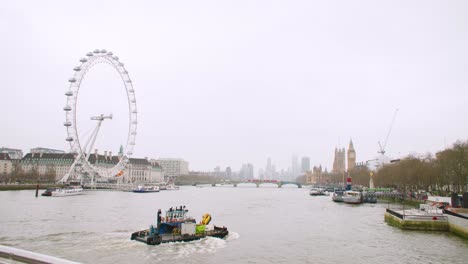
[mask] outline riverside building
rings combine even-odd
[[[11,174],[13,166],[13,163],[8,153],[0,153],[0,176]]]
[[[23,151],[19,149],[15,149],[2,147],[1,149],[0,147],[0,153],[8,154],[10,159],[15,160],[19,160],[23,158]]]
[[[42,153],[28,153],[20,162],[21,171],[25,174],[37,174],[37,176],[48,176],[48,178],[52,178],[56,181],[60,180],[69,170],[75,160],[76,154],[70,153]],[[163,176],[162,169],[158,163],[153,164],[146,158],[130,158],[121,181],[125,183],[153,183],[163,181]],[[104,155],[98,154],[97,150],[89,156],[89,162],[93,165],[97,167],[109,168],[115,166],[118,162],[120,158],[119,156],[113,156],[111,152],[104,151]]]
[[[152,163],[158,163],[161,167],[165,176],[170,177],[170,178],[179,176],[184,175],[189,175],[189,163],[186,161],[182,159],[162,158],[158,159],[149,161]]]

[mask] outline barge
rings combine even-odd
[[[201,222],[198,225],[193,217],[188,216],[188,210],[181,206],[181,207],[175,209],[171,208],[165,213],[165,217],[161,217],[161,211],[159,208],[157,215],[157,221],[156,226],[151,225],[149,229],[138,231],[131,234],[131,240],[134,240],[145,243],[149,245],[158,245],[162,243],[175,242],[185,242],[198,240],[209,236],[219,238],[225,238],[229,233],[226,227],[220,227],[209,224],[211,220],[211,216],[208,214],[203,215]]]

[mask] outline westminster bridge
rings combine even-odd
[[[223,180],[225,181],[205,182],[195,182],[191,185],[194,186],[210,185],[213,187],[220,186],[227,187],[231,186],[234,187],[238,187],[238,185],[240,185],[255,184],[257,188],[261,188],[261,185],[269,184],[273,184],[277,185],[278,188],[282,188],[282,186],[287,185],[295,185],[299,188],[302,188],[302,183],[292,181],[288,181],[266,180],[243,180],[245,181],[240,180],[236,181],[237,180]]]

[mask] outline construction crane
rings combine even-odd
[[[393,116],[389,129],[384,142],[383,145],[382,145],[380,141],[378,141],[379,149],[378,153],[379,153],[383,156],[385,154],[386,150],[386,146],[388,142],[389,137],[391,133],[394,123],[395,120],[398,112],[398,109],[396,109]]]

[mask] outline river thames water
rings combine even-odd
[[[90,191],[87,195],[64,197],[34,197],[34,191],[0,191],[0,244],[33,251],[84,263],[281,263],[468,263],[468,241],[446,232],[429,232],[403,231],[387,225],[384,221],[386,203],[353,205],[333,203],[329,196],[310,197],[307,189],[289,188],[253,188],[245,187],[183,187],[178,191],[166,191],[142,194],[111,191]],[[199,220],[204,213],[211,213],[213,224],[229,227],[230,233],[226,239],[208,238],[187,243],[173,243],[151,246],[130,240],[130,234],[135,231],[145,229],[155,220],[157,208],[165,209],[185,204],[192,216]]]

